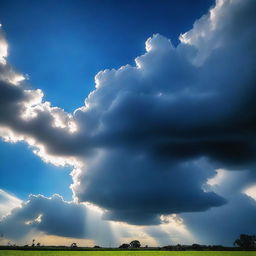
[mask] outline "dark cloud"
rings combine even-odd
[[[13,197],[6,216],[2,216],[0,219],[0,233],[3,234],[6,239],[12,239],[17,240],[39,235],[37,234],[51,235],[69,238],[89,239],[101,244],[107,246],[109,242],[113,243],[115,241],[111,231],[110,224],[101,219],[101,213],[85,205],[64,201],[60,195],[56,194],[51,197],[47,197],[40,195],[30,195],[29,200],[21,204],[21,201]],[[1,207],[6,205],[0,202]],[[5,191],[2,192],[6,194],[10,197]]]
[[[34,230],[40,231],[50,235],[79,238],[85,238],[87,237],[85,221],[86,219],[86,208],[82,205],[77,205],[79,204],[65,202],[59,195],[55,195],[49,198],[39,195],[37,196],[31,195],[28,202],[23,203],[22,207],[19,207],[12,210],[11,214],[3,218],[0,222],[0,230],[6,237],[15,238],[21,238]]]
[[[214,173],[209,170],[208,173],[203,162],[204,160],[192,163],[173,164],[157,161],[146,155],[136,155],[126,150],[123,152],[120,151],[116,152],[101,152],[96,161],[88,163],[92,170],[84,173],[78,178],[82,185],[76,187],[76,194],[81,201],[88,201],[93,202],[110,211],[105,214],[105,218],[113,220],[126,221],[133,224],[158,224],[160,221],[159,216],[162,214],[198,211],[203,211],[213,206],[219,206],[225,203],[224,199],[212,192],[204,192],[201,187],[206,181],[206,177]]]
[[[160,222],[159,217],[164,214],[202,211],[225,204],[225,199],[213,191],[206,191],[202,188],[209,178],[213,176],[215,168],[225,168],[236,170],[252,168],[256,154],[255,133],[256,124],[255,97],[256,18],[256,2],[252,0],[217,1],[215,8],[196,22],[191,30],[181,36],[181,43],[175,48],[167,38],[157,34],[148,39],[146,43],[146,53],[135,59],[136,66],[124,66],[117,70],[105,70],[98,73],[95,78],[96,88],[85,100],[85,105],[71,115],[58,108],[51,107],[49,103],[42,102],[42,91],[25,90],[23,85],[13,85],[15,75],[6,64],[1,64],[1,92],[0,125],[25,140],[34,139],[33,147],[39,148],[38,155],[47,161],[74,165],[75,169],[72,174],[74,182],[72,188],[75,196],[81,201],[88,201],[106,209],[105,218],[137,224],[155,224]],[[77,132],[72,132],[72,123],[77,125]]]
[[[253,137],[255,136],[255,108],[253,99],[255,95],[255,67],[254,62],[256,51],[254,46],[255,22],[252,10],[256,10],[255,2],[251,1],[224,1],[223,5],[220,0],[214,10],[195,23],[193,29],[184,35],[181,44],[175,49],[169,40],[159,35],[155,35],[146,42],[147,53],[136,59],[137,68],[127,66],[117,70],[107,70],[98,74],[96,78],[97,89],[86,99],[86,108],[76,111],[75,116],[79,122],[87,124],[86,119],[91,124],[95,141],[99,150],[87,159],[88,171],[80,174],[78,180],[81,184],[74,187],[75,193],[81,201],[92,201],[111,211],[105,216],[111,219],[122,220],[137,224],[156,224],[159,214],[199,211],[203,211],[213,206],[221,206],[225,201],[213,193],[206,193],[201,187],[212,174],[203,164],[195,165],[194,160],[204,157],[212,163],[212,168],[219,167],[233,169],[251,168],[255,158],[255,145]],[[237,16],[249,21],[243,23],[246,27],[238,23]],[[241,33],[244,37],[238,38]]]
[[[204,244],[213,244],[232,245],[234,241],[238,238],[240,234],[254,234],[256,226],[255,216],[256,212],[256,205],[255,200],[245,195],[238,194],[231,199],[228,204],[220,208],[215,208],[211,209],[205,214],[201,213],[197,213],[191,214],[185,213],[181,215],[186,223],[188,229],[192,231],[195,235],[199,237],[199,241]]]

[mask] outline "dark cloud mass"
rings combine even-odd
[[[65,201],[60,195],[56,194],[51,197],[46,197],[42,195],[30,195],[29,200],[25,202],[22,202],[16,198],[9,195],[0,189],[0,194],[8,200],[7,209],[2,209],[4,205],[0,196],[0,230],[4,237],[9,239],[13,239],[17,241],[25,238],[29,239],[38,235],[49,235],[70,238],[87,239],[94,240],[95,243],[99,243],[106,246],[108,242],[116,242],[113,237],[109,223],[101,220],[101,213],[83,204]],[[106,237],[108,238],[106,242]]]
[[[82,185],[83,190],[78,191],[77,195],[81,201],[88,201],[93,202],[109,210],[105,215],[105,218],[115,220],[126,221],[133,224],[159,224],[159,214],[179,213],[184,212],[203,211],[213,206],[220,206],[226,201],[212,192],[204,192],[201,187],[210,172],[200,167],[201,161],[193,163],[172,164],[158,161],[142,155],[133,155],[130,151],[118,152],[101,152],[97,160],[93,163],[88,163],[94,172],[88,172],[79,178]]]
[[[5,139],[10,137],[10,132],[21,139],[27,141],[38,150],[37,154],[47,161],[74,165],[72,190],[80,202],[91,202],[105,209],[104,218],[136,224],[160,224],[160,215],[166,214],[203,211],[226,204],[225,195],[219,195],[213,191],[205,191],[203,187],[207,180],[214,175],[216,167],[236,170],[253,169],[256,154],[255,133],[256,123],[255,88],[256,26],[256,2],[252,0],[219,0],[210,12],[195,22],[192,29],[180,37],[181,43],[175,48],[169,39],[157,34],[146,40],[146,53],[135,59],[136,66],[126,65],[117,70],[105,70],[98,73],[95,78],[96,88],[85,100],[85,106],[78,109],[71,115],[42,101],[42,92],[38,90],[29,90],[19,85],[12,84],[15,74],[7,64],[1,64],[0,105],[0,124],[4,129],[1,134]],[[78,131],[72,130],[75,123]],[[57,157],[59,162],[54,162]]]
[[[16,238],[21,238],[34,230],[37,230],[45,233],[51,235],[80,238],[86,238],[88,235],[85,224],[86,216],[86,209],[84,206],[73,203],[66,202],[58,195],[54,195],[50,198],[39,195],[37,196],[31,195],[28,201],[22,204],[22,207],[15,208],[12,212],[1,220],[0,225],[0,231],[7,237]]]

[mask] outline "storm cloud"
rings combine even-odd
[[[31,232],[37,230],[45,233],[51,235],[80,238],[84,238],[87,236],[85,228],[86,213],[86,209],[83,205],[79,205],[72,203],[65,202],[59,195],[54,195],[50,198],[39,195],[37,196],[31,195],[28,201],[23,203],[21,207],[14,208],[10,214],[0,220],[0,230],[6,237],[15,238],[21,238]]]
[[[222,207],[227,201],[224,196],[213,190],[205,189],[206,182],[215,175],[217,167],[232,170],[254,169],[256,150],[255,138],[256,132],[255,90],[256,28],[256,2],[252,0],[219,0],[210,12],[195,22],[192,29],[180,36],[180,43],[176,48],[169,39],[156,33],[146,41],[146,52],[135,59],[135,66],[126,65],[118,69],[100,71],[95,77],[95,88],[85,100],[85,105],[78,109],[72,114],[66,113],[60,108],[52,107],[50,103],[44,101],[42,91],[29,89],[29,84],[3,60],[0,65],[0,134],[7,141],[25,140],[43,160],[58,165],[74,165],[72,190],[76,199],[80,202],[90,202],[105,209],[104,219],[128,222],[132,224],[161,224],[161,216],[176,213],[205,211],[213,207]],[[0,39],[0,56],[5,61],[7,54],[4,50],[4,39]],[[43,230],[43,224],[38,224]]]

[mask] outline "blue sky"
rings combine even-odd
[[[90,245],[117,246],[138,238],[143,245],[191,244],[195,243],[232,245],[241,233],[255,234],[256,196],[256,178],[255,171],[256,147],[255,76],[256,4],[255,0],[141,1],[66,1],[30,1],[2,0],[0,12],[0,137],[0,233],[5,235],[0,238],[0,245],[10,240],[19,244],[29,243],[32,237],[44,244],[70,244],[75,240],[81,245]]]

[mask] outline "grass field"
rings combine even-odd
[[[0,256],[113,256],[169,256],[256,256],[256,251],[252,252],[240,251],[231,252],[223,251],[224,252],[218,251],[219,252],[212,251],[208,252],[204,251],[194,251],[180,252],[174,251],[170,252],[164,251],[140,251],[142,252],[134,251],[70,251],[24,251],[8,250],[0,251]]]

